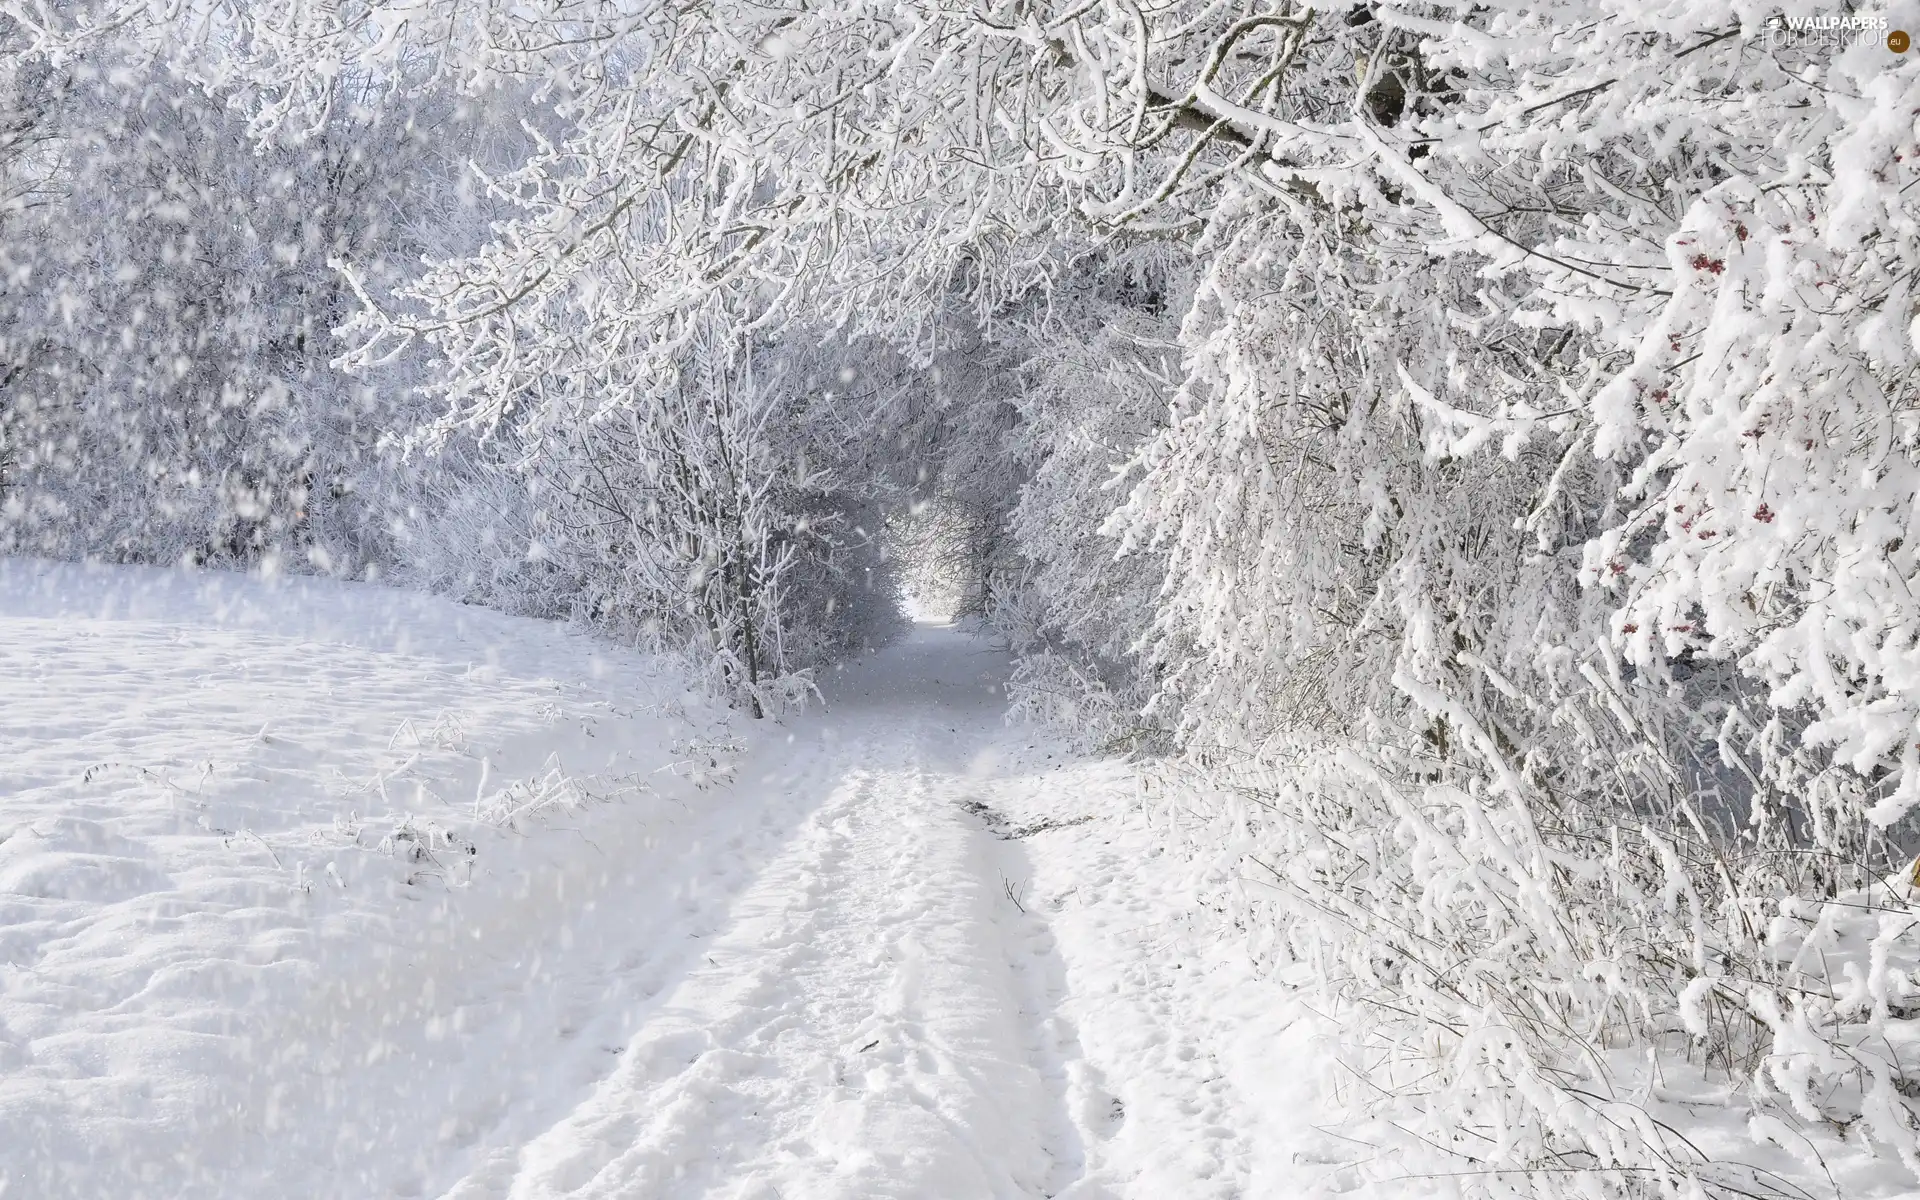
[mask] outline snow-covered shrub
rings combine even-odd
[[[293,569],[350,572],[391,560],[387,526],[399,481],[377,446],[395,413],[389,398],[331,371],[332,329],[352,306],[352,294],[327,264],[334,256],[373,260],[419,252],[402,197],[440,166],[440,146],[426,136],[430,116],[457,125],[455,114],[368,109],[348,78],[337,82],[338,119],[299,147],[251,147],[243,114],[176,73],[123,58],[126,48],[112,43],[57,69],[32,64],[59,80],[60,99],[36,117],[36,152],[8,165],[15,187],[32,189],[8,221],[0,310],[0,357],[7,371],[0,430],[6,461],[1,534],[10,549],[62,557],[249,566],[276,561]]]
[[[111,32],[53,60],[9,45],[23,88],[10,109],[31,136],[5,164],[19,201],[9,213],[1,310],[0,546],[48,556],[355,574],[434,590],[518,612],[570,618],[669,648],[699,638],[722,667],[716,678],[755,706],[761,682],[893,635],[897,618],[872,494],[837,483],[838,439],[823,439],[822,421],[844,421],[813,381],[780,376],[821,356],[744,352],[724,335],[687,348],[682,382],[614,415],[618,378],[587,376],[571,420],[425,429],[435,414],[425,355],[405,352],[364,378],[338,371],[336,329],[363,303],[387,303],[395,275],[423,256],[468,254],[497,210],[526,198],[488,182],[499,158],[537,146],[543,104],[509,83],[477,94],[392,92],[366,71],[338,75],[313,121],[256,144],[231,93]],[[24,82],[60,80],[61,103],[35,106]],[[774,683],[766,695],[785,706],[805,691]]]
[[[1169,749],[1166,724],[1141,711],[1154,692],[1159,674],[1138,661],[1159,613],[1168,566],[1164,555],[1149,550],[1120,556],[1104,527],[1130,481],[1120,470],[1138,447],[1164,428],[1182,369],[1176,317],[1191,288],[1191,268],[1150,245],[1102,260],[1079,283],[1079,293],[1029,325],[1021,374],[1014,382],[1019,422],[1003,441],[1022,477],[1016,500],[1002,518],[1009,534],[1002,558],[984,567],[991,584],[991,618],[1020,658],[1009,691],[1018,714],[1043,717],[1097,745],[1117,744]]]
[[[1443,66],[1455,107],[1436,108],[1409,139],[1359,115],[1353,132],[1375,146],[1382,219],[1360,247],[1336,220],[1272,217],[1221,242],[1184,332],[1189,369],[1171,424],[1134,459],[1140,478],[1110,528],[1169,557],[1152,661],[1167,672],[1153,709],[1175,716],[1257,875],[1284,900],[1266,911],[1339,999],[1363,1093],[1493,1193],[1594,1187],[1665,1192],[1756,1186],[1702,1160],[1649,1115],[1647,1074],[1621,1065],[1645,1047],[1740,1077],[1810,1131],[1853,1128],[1904,1160],[1913,1154],[1912,1086],[1893,1047],[1869,1048],[1869,1033],[1904,1021],[1867,1001],[1907,987],[1897,940],[1911,928],[1899,838],[1915,729],[1900,692],[1911,447],[1901,440],[1906,341],[1884,337],[1912,127],[1904,63],[1867,46],[1827,64],[1790,45],[1759,54],[1738,23],[1682,39],[1626,13],[1492,9],[1456,26],[1376,8],[1401,41],[1405,81]],[[1801,895],[1864,914],[1827,960],[1796,952],[1808,908]],[[1853,82],[1833,99],[1814,99],[1811,81],[1827,69]],[[1499,119],[1566,104],[1551,122]],[[1724,88],[1742,95],[1740,112],[1716,106]],[[1502,225],[1478,216],[1498,194]]]

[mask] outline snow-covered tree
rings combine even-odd
[[[251,145],[243,116],[187,78],[101,49],[56,69],[31,58],[23,67],[58,78],[61,98],[37,120],[38,152],[10,165],[15,187],[34,197],[10,220],[0,339],[9,371],[1,436],[9,459],[4,536],[15,550],[119,560],[253,565],[280,559],[301,570],[356,571],[391,561],[389,523],[397,482],[378,446],[405,407],[331,370],[332,328],[346,318],[355,300],[328,260],[346,256],[386,273],[433,237],[408,194],[417,189],[453,194],[438,140],[460,122],[456,111],[374,111],[364,82],[336,81],[339,118],[297,148]]]

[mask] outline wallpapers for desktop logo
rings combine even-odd
[[[1776,13],[1765,22],[1765,41],[1774,46],[1810,43],[1824,44],[1837,49],[1862,42],[1877,42],[1893,53],[1903,54],[1912,46],[1911,36],[1905,30],[1891,28],[1888,17],[1841,14],[1790,16]]]

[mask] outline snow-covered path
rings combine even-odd
[[[136,799],[87,806],[85,821],[148,890],[13,886],[11,958],[0,970],[0,1050],[16,1057],[0,1083],[0,1162],[9,1196],[430,1196],[456,1198],[1173,1197],[1300,1196],[1327,1182],[1302,1163],[1312,1048],[1280,987],[1252,979],[1229,931],[1193,898],[1194,864],[1167,852],[1123,765],[1079,760],[1002,720],[1001,658],[959,631],[928,629],[827,681],[828,710],[754,729],[732,786],[697,792],[667,788],[551,811],[536,823],[431,826],[435,788],[484,797],[522,744],[520,776],[561,754],[514,716],[548,690],[582,731],[565,749],[570,771],[590,752],[644,765],[665,735],[621,709],[622,695],[575,692],[558,663],[580,647],[551,642],[532,655],[560,684],[526,683],[511,653],[478,694],[433,698],[464,713],[466,753],[381,768],[379,795],[416,798],[399,818],[354,812],[351,848],[365,850],[359,821],[412,831],[443,858],[470,845],[474,883],[435,891],[378,854],[341,854],[339,836],[252,808],[221,818],[214,779],[266,780],[270,772],[210,761],[203,772],[199,839],[141,840]],[[184,633],[166,622],[96,622],[76,630],[38,615],[27,635],[39,663],[105,640],[136,675],[148,642],[178,650]],[[13,796],[17,816],[39,816],[0,844],[35,850],[62,835],[57,756],[47,750]],[[308,628],[288,644],[351,688],[353,670],[420,678],[421,661],[468,653],[461,639],[400,647],[415,658],[330,658]],[[224,873],[248,884],[230,903],[164,886]],[[347,743],[307,731],[335,774],[354,774]],[[273,678],[274,640],[252,630],[248,670]],[[487,638],[532,636],[530,624],[494,619]],[[100,972],[119,981],[95,998],[78,993]],[[175,705],[168,720],[191,727],[197,710]],[[276,752],[268,732],[245,755]]]
[[[1045,1028],[1047,994],[1060,972],[1043,937],[1016,924],[970,791],[968,752],[993,696],[974,678],[987,660],[953,635],[927,634],[880,665],[836,681],[832,715],[799,722],[793,743],[771,748],[759,786],[802,819],[738,893],[715,929],[687,931],[700,944],[685,975],[634,1013],[615,1066],[547,1129],[494,1146],[453,1192],[459,1196],[1022,1196],[1055,1194],[1078,1175],[1082,1158]],[[917,675],[929,691],[914,694],[890,685]]]
[[[925,1198],[1294,1195],[1276,1179],[1256,1184],[1255,1107],[1239,1097],[1207,1039],[1227,1034],[1205,1020],[1212,1003],[1181,993],[1179,974],[1220,947],[1198,947],[1192,964],[1154,958],[1185,940],[1166,893],[1155,894],[1145,826],[1113,850],[1131,804],[1123,771],[1093,772],[1002,728],[998,656],[953,630],[930,630],[828,684],[829,712],[795,722],[793,738],[764,750],[739,786],[766,797],[757,846],[733,843],[760,864],[720,915],[689,924],[686,972],[655,995],[623,987],[617,976],[637,962],[567,978],[579,1010],[612,993],[638,1003],[602,1036],[618,1063],[536,1123],[499,1136],[444,1193],[452,1197]],[[1039,886],[1033,843],[1070,837],[1081,843],[1050,853],[1055,889]],[[1075,945],[1060,946],[1047,911],[1072,913]],[[1075,1016],[1092,1019],[1099,1057],[1083,1047]],[[1256,1049],[1242,1065],[1257,1068],[1273,1056]],[[1128,1099],[1145,1119],[1128,1131]],[[1178,867],[1159,882],[1178,890]]]

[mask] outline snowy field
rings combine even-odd
[[[0,574],[0,1158],[7,1197],[1140,1197],[1301,1195],[1315,1167],[1297,1165],[1312,1045],[1280,991],[1255,982],[1191,890],[1192,866],[1168,855],[1121,766],[1079,761],[1002,720],[1001,657],[961,632],[934,628],[825,682],[829,709],[779,725],[741,720],[697,701],[667,668],[550,626],[368,586],[14,563]]]

